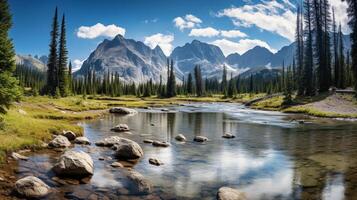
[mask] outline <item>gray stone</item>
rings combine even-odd
[[[118,136],[112,136],[107,138],[106,138],[99,141],[95,143],[98,146],[112,147],[114,145],[121,142],[123,138],[122,138]]]
[[[125,114],[136,114],[137,112],[136,110],[128,108],[122,107],[114,107],[109,110],[110,113]]]
[[[68,176],[85,176],[92,175],[94,170],[94,166],[92,158],[86,153],[82,151],[76,151],[70,150],[68,151],[67,151],[60,157],[58,161],[52,169],[57,175]]]
[[[11,155],[12,158],[16,160],[23,160],[27,161],[28,159],[28,157],[27,157],[15,152],[14,151]]]
[[[144,143],[147,143],[152,144],[153,142],[153,140],[147,139],[143,140]]]
[[[217,196],[217,200],[247,200],[247,199],[244,192],[240,191],[239,190],[227,187],[221,187],[218,191]]]
[[[24,197],[29,198],[40,198],[46,196],[50,191],[50,187],[43,182],[43,181],[36,177],[32,176],[27,176],[27,177],[20,179],[15,183],[15,189],[17,193]]]
[[[227,139],[231,139],[236,137],[234,135],[229,133],[225,133],[222,137]]]
[[[60,135],[57,136],[51,141],[50,142],[48,145],[49,147],[56,148],[62,148],[69,147],[71,144],[69,140],[68,141],[67,137]]]
[[[152,187],[151,183],[147,180],[146,180],[144,176],[139,173],[135,171],[129,171],[128,178],[131,180],[137,191],[137,192],[145,194],[148,194],[152,192]]]
[[[177,135],[175,138],[177,141],[183,142],[186,141],[186,137],[182,134]]]
[[[153,141],[152,145],[156,147],[168,147],[171,145],[169,143],[165,142],[157,141]]]
[[[89,145],[91,144],[88,138],[84,137],[77,137],[74,141],[74,143],[78,144]]]
[[[162,163],[159,159],[155,158],[149,158],[149,162],[150,164],[158,166],[163,165],[163,161]]]
[[[195,136],[194,139],[195,142],[203,142],[208,141],[208,138],[204,136]]]
[[[115,152],[115,156],[119,158],[129,159],[137,159],[143,156],[144,154],[142,149],[139,144],[133,141],[128,139],[122,138],[120,142],[114,145],[112,148]]]
[[[114,162],[109,166],[116,168],[124,168],[124,166],[119,162]]]
[[[112,128],[111,127],[111,131],[118,132],[123,132],[130,131],[129,127],[127,126],[129,125],[123,124],[118,124],[118,125]]]

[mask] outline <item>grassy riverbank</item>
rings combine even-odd
[[[278,111],[289,113],[299,113],[306,114],[312,116],[318,117],[335,118],[357,118],[357,101],[352,94],[337,94],[329,95],[328,93],[309,98],[307,97],[302,98],[298,98],[294,96],[294,106],[283,106],[283,95],[275,97],[256,102],[251,107],[255,109],[269,110]]]
[[[258,97],[264,96],[264,94],[258,94],[252,95],[246,94],[242,94],[233,99],[222,98],[224,96],[217,95],[210,97],[190,97],[180,96],[168,99],[162,99],[154,97],[146,98],[128,97],[105,97],[99,96],[95,97],[91,96],[85,99],[81,96],[75,96],[58,99],[40,96],[34,97],[23,97],[19,103],[15,103],[6,114],[2,116],[2,122],[0,122],[0,162],[4,161],[6,153],[20,149],[27,148],[40,148],[43,141],[46,142],[52,138],[52,134],[56,134],[66,130],[71,130],[78,134],[82,134],[82,129],[77,123],[82,120],[88,120],[96,118],[105,113],[107,113],[105,109],[116,106],[132,107],[136,108],[141,107],[155,107],[168,106],[188,102],[238,102],[242,103]]]

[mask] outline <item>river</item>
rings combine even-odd
[[[28,175],[34,175],[39,177],[56,190],[46,198],[51,199],[86,199],[96,197],[102,199],[215,199],[217,191],[220,187],[225,186],[236,188],[244,192],[249,199],[352,199],[357,196],[357,123],[352,121],[312,118],[305,116],[253,110],[238,104],[214,103],[198,103],[169,107],[169,111],[163,111],[159,108],[147,109],[140,109],[138,114],[125,116],[112,114],[106,115],[99,119],[83,122],[84,134],[93,144],[89,146],[77,145],[73,148],[89,153],[94,161],[95,168],[93,177],[81,183],[73,180],[70,184],[59,184],[52,180],[53,174],[50,169],[61,153],[45,150],[30,154],[28,161],[20,161],[16,167],[18,179]],[[132,165],[133,170],[140,172],[154,186],[152,194],[144,196],[137,195],[121,169],[111,167],[113,151],[107,148],[94,146],[94,142],[112,135],[120,136],[131,139],[139,143],[144,152],[144,157]],[[171,146],[166,148],[162,148],[143,143],[143,139],[152,139],[170,142]],[[120,123],[126,123],[130,128],[132,134],[111,132],[110,128]],[[200,144],[192,141],[195,135],[202,135],[208,137],[210,141]],[[149,164],[148,159],[153,157],[160,159],[165,165],[157,166]],[[184,143],[178,142],[174,139],[177,134],[184,134],[188,140]],[[225,133],[231,133],[235,135],[235,139],[225,139],[221,137]],[[298,121],[304,119],[304,124]],[[99,158],[105,158],[102,162]]]

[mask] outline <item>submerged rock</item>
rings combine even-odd
[[[111,127],[111,131],[118,132],[123,132],[130,131],[129,127],[127,126],[129,125],[123,124],[118,124],[118,125],[112,128]]]
[[[157,141],[153,141],[152,145],[156,147],[168,147],[171,145],[169,143],[165,142]]]
[[[144,143],[152,144],[153,142],[153,140],[147,139],[143,140]]]
[[[175,138],[177,141],[183,142],[186,141],[186,137],[182,134],[177,135]]]
[[[89,145],[91,144],[88,138],[84,137],[77,137],[74,141],[74,143],[78,144]]]
[[[98,146],[111,147],[116,144],[120,142],[120,140],[121,142],[123,138],[122,138],[118,136],[110,136],[112,137],[105,138],[95,143]]]
[[[52,169],[57,175],[68,176],[85,176],[92,175],[94,170],[94,166],[92,158],[86,153],[82,151],[76,151],[70,150],[68,151],[67,151],[60,157],[58,161]]]
[[[124,166],[119,162],[114,162],[109,166],[116,168],[124,168]]]
[[[50,187],[43,182],[43,181],[36,177],[32,176],[27,176],[27,177],[20,179],[15,183],[15,189],[17,193],[24,197],[29,198],[40,198],[46,196],[50,191]]]
[[[225,133],[222,137],[222,138],[231,139],[236,137],[234,135],[229,133]]]
[[[70,141],[71,141],[75,140],[77,136],[76,135],[74,132],[70,131],[63,131],[63,136],[64,136]]]
[[[135,171],[129,171],[128,178],[131,180],[137,191],[137,192],[145,194],[147,194],[151,193],[152,189],[152,187],[151,183],[147,180],[146,180],[144,176],[139,173]]]
[[[203,142],[208,141],[208,138],[204,136],[195,136],[193,140],[196,142]]]
[[[125,114],[136,114],[137,112],[136,110],[128,108],[122,107],[114,107],[109,110],[110,113]]]
[[[149,162],[150,164],[158,166],[163,165],[163,161],[162,163],[159,159],[155,158],[149,158]]]
[[[247,199],[244,192],[240,191],[239,190],[227,187],[221,187],[218,191],[217,196],[217,200],[247,200]]]
[[[68,141],[67,137],[60,135],[57,136],[51,141],[50,142],[48,145],[49,147],[56,148],[62,148],[69,147],[71,144],[69,140]]]
[[[12,158],[16,160],[23,160],[27,161],[28,159],[28,157],[27,157],[15,152],[14,151],[11,155]]]
[[[112,148],[115,152],[115,156],[118,158],[131,159],[137,159],[143,156],[144,154],[142,149],[139,144],[133,141],[128,139],[122,138],[120,142],[116,143]]]

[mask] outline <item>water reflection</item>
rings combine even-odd
[[[228,186],[240,189],[245,192],[248,199],[341,199],[357,195],[355,186],[357,173],[356,167],[357,149],[357,125],[351,122],[311,119],[301,116],[286,115],[274,112],[257,111],[246,109],[240,105],[230,104],[197,104],[187,106],[169,108],[177,112],[163,112],[159,109],[149,110],[142,110],[137,115],[129,116],[107,115],[103,119],[84,124],[85,134],[93,142],[112,135],[118,135],[135,140],[142,146],[145,153],[144,158],[133,167],[140,172],[155,185],[154,194],[164,199],[171,198],[184,198],[189,199],[214,198],[219,187]],[[80,188],[110,188],[110,192],[120,195],[114,192],[119,188],[124,188],[131,191],[123,170],[109,168],[110,160],[98,161],[98,157],[111,157],[112,153],[109,149],[93,146],[87,147],[76,146],[76,148],[89,152],[95,161],[95,171],[90,183],[83,185],[77,185],[66,188],[59,186],[58,190],[74,191]],[[148,144],[142,143],[143,139],[153,139],[171,142],[170,148],[156,148]],[[113,133],[108,130],[119,123],[127,123],[131,129],[132,134]],[[211,140],[204,144],[200,144],[192,142],[194,135],[202,135],[207,137]],[[151,157],[155,157],[164,162],[163,166],[158,167],[150,165],[147,160]],[[189,140],[185,143],[175,142],[174,137],[180,133],[185,135]],[[53,163],[55,159],[50,156],[40,156],[42,162]],[[237,138],[228,140],[221,137],[225,133],[233,133]],[[291,120],[302,118],[311,122],[301,125]],[[35,162],[39,162],[39,155],[34,155],[29,159]],[[27,162],[21,162],[19,166],[31,168]],[[37,173],[44,174],[49,169],[42,169]]]

